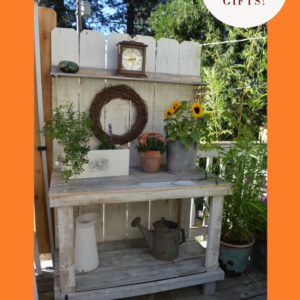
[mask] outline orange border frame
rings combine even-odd
[[[0,158],[1,162],[1,216],[0,220],[1,236],[0,258],[2,263],[1,293],[2,299],[33,299],[33,132],[34,64],[33,1],[11,1],[0,4],[2,13],[0,20],[2,44],[0,50],[2,60],[1,85],[1,116],[0,120],[1,136]],[[269,237],[268,300],[296,299],[299,295],[298,282],[300,264],[299,260],[300,248],[298,240],[300,203],[298,195],[295,191],[299,184],[298,180],[300,167],[298,141],[300,101],[298,94],[299,79],[299,20],[300,4],[298,0],[287,0],[280,13],[268,23],[268,105],[269,151]]]
[[[299,56],[300,52],[299,31],[299,21],[300,3],[296,0],[286,0],[285,4],[277,16],[268,23],[268,125],[269,133],[268,154],[269,162],[268,169],[269,173],[268,180],[268,267],[268,299],[272,300],[277,299],[300,299],[299,292],[300,246],[298,239],[300,226],[299,227],[300,198],[296,191],[299,186],[299,171],[300,167],[299,160],[299,112],[300,108],[299,85]]]

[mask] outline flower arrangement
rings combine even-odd
[[[181,143],[187,147],[193,141],[198,144],[202,141],[208,142],[207,137],[209,136],[207,133],[208,129],[207,124],[208,120],[212,117],[212,112],[204,112],[203,104],[196,102],[192,103],[191,101],[174,101],[171,105],[165,112],[164,128],[166,135],[166,139],[173,141],[180,140]]]
[[[136,149],[137,147],[138,152],[153,151],[159,151],[162,153],[164,153],[166,149],[166,148],[163,136],[161,134],[154,132],[148,132],[144,133],[138,137],[138,143]]]

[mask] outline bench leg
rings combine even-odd
[[[213,282],[205,284],[203,286],[203,294],[205,295],[214,293],[216,289],[216,282]]]
[[[75,292],[75,275],[74,252],[74,226],[73,211],[73,207],[60,207],[57,209],[58,217],[58,229],[59,249],[60,271],[60,282],[61,292],[66,294]]]

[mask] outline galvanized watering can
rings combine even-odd
[[[185,242],[185,234],[184,229],[180,229],[177,223],[170,221],[166,220],[163,218],[160,220],[152,223],[154,230],[149,230],[141,224],[141,218],[137,217],[132,221],[131,226],[134,227],[138,227],[143,235],[149,247],[152,251],[153,256],[157,259],[167,261],[171,261],[177,258],[179,251],[179,245]]]

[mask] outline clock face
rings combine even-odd
[[[137,71],[142,71],[143,57],[143,55],[142,50],[138,49],[130,48],[124,48],[122,54],[122,69],[126,70]]]

